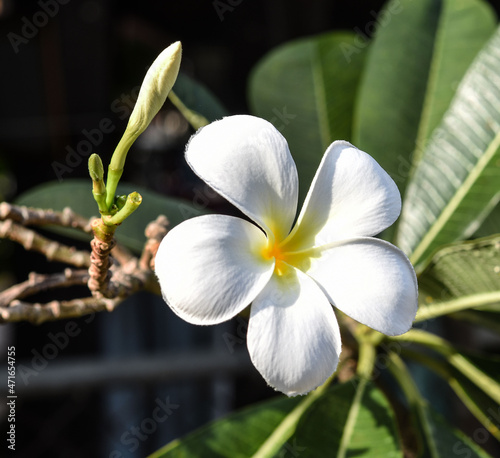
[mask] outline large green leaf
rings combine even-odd
[[[500,302],[500,234],[489,237],[472,241],[458,243],[444,247],[436,253],[419,277],[419,286],[421,294],[421,305],[418,313],[417,320],[427,319],[450,313]]]
[[[433,445],[429,450],[429,456],[432,458],[448,458],[451,456],[466,456],[470,458],[487,458],[491,456],[460,431],[454,428],[428,404],[422,407],[422,415],[421,420],[425,423],[425,427],[427,434],[426,439]]]
[[[313,457],[334,456],[340,458],[349,456],[388,457],[399,457],[403,456],[391,407],[382,392],[371,383],[363,379],[354,379],[341,385],[335,386],[313,404],[302,417],[289,443],[293,445],[301,457]],[[283,447],[282,452],[287,448]]]
[[[350,140],[354,102],[364,60],[364,46],[360,47],[353,33],[336,32],[291,42],[277,48],[264,57],[252,73],[249,86],[249,102],[253,113],[272,122],[286,138],[297,165],[299,174],[301,199],[305,196],[326,147],[336,139]]]
[[[475,384],[454,367],[443,362],[442,358],[437,358],[427,352],[417,352],[410,349],[404,349],[404,355],[417,361],[434,372],[445,380],[458,397],[469,410],[497,440],[500,440],[500,432],[499,425],[492,421],[492,417],[496,419],[498,415],[492,407],[495,403],[490,396],[486,394]],[[498,369],[494,365],[498,365],[498,361],[490,359],[478,358],[481,364],[488,365],[488,369],[492,369],[494,373],[494,378],[498,378]],[[473,358],[479,357],[475,356]]]
[[[119,242],[136,251],[141,251],[146,240],[144,230],[148,223],[154,220],[161,214],[166,215],[172,227],[186,219],[197,216],[207,211],[202,206],[175,198],[169,198],[143,188],[128,184],[120,184],[118,188],[118,194],[127,194],[133,191],[137,191],[142,195],[143,200],[138,210],[128,218],[117,230],[116,237]],[[97,205],[92,195],[92,185],[90,180],[78,179],[67,179],[63,182],[51,182],[35,187],[18,197],[15,202],[16,204],[40,208],[49,208],[59,211],[66,207],[70,207],[76,212],[86,217],[97,216],[98,210]],[[57,230],[71,237],[82,238],[82,234],[72,229]]]
[[[469,324],[474,324],[479,326],[484,327],[500,335],[500,309],[494,312],[478,310],[467,310],[454,313],[450,315],[451,318],[459,320],[464,321]]]
[[[300,397],[292,398],[279,397],[269,401],[249,407],[205,426],[181,439],[176,440],[154,453],[150,458],[209,458],[213,457],[242,458],[251,457],[287,416],[304,400]]]
[[[374,156],[393,178],[403,192],[413,162],[419,159],[421,151],[432,131],[438,124],[449,105],[458,84],[477,53],[494,31],[495,21],[493,11],[486,2],[474,0],[394,0],[389,2],[381,13],[376,35],[371,45],[356,106],[354,140],[357,146]]]
[[[485,238],[453,244],[440,249],[433,257],[428,265],[419,278],[419,284],[425,291],[436,287],[431,285],[436,283],[440,285],[439,297],[459,297],[473,294],[500,290],[500,234]]]
[[[182,101],[186,107],[205,117],[210,122],[221,118],[228,115],[226,108],[222,104],[208,89],[199,82],[194,80],[185,74],[180,72],[173,88],[176,94]]]
[[[154,454],[150,458],[216,457],[241,458],[251,457],[258,458],[278,456],[333,456],[342,457],[355,454],[364,453],[371,457],[381,457],[402,456],[401,450],[392,412],[388,403],[383,394],[368,381],[355,379],[353,381],[331,387],[321,392],[314,392],[305,398],[279,398],[251,407],[208,425],[182,439],[173,442]]]
[[[442,245],[467,237],[473,233],[495,205],[500,197],[500,92],[498,84],[498,75],[500,71],[500,28],[477,57],[460,86],[454,99],[440,126],[434,133],[408,187],[399,226],[398,243],[410,256],[411,261],[421,269],[433,251]]]
[[[476,238],[485,237],[494,234],[500,233],[500,201],[491,212],[485,219],[481,224],[479,228],[473,233],[472,237]]]
[[[498,366],[495,371],[492,367],[499,361],[468,354],[461,352],[447,341],[433,334],[421,330],[413,329],[405,334],[391,339],[398,341],[407,341],[422,345],[435,351],[444,357],[445,361],[461,373],[500,405],[500,381],[498,375]]]
[[[464,454],[469,457],[486,457],[490,456],[462,433],[451,426],[439,415],[435,411],[421,395],[419,390],[402,359],[393,352],[389,355],[389,369],[405,395],[409,405],[413,429],[418,441],[419,451],[419,456],[434,458],[446,458],[452,456]],[[434,367],[440,367],[437,363]]]

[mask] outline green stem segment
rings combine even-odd
[[[364,379],[371,379],[376,359],[376,349],[378,345],[384,337],[382,334],[363,325],[358,324],[354,332],[354,336],[359,345],[359,355],[357,367],[357,375]]]
[[[493,399],[500,404],[500,385],[491,377],[482,371],[457,350],[454,346],[445,340],[433,334],[420,330],[413,329],[401,336],[391,338],[391,340],[407,341],[426,346],[439,353],[454,367],[473,382]]]
[[[209,124],[209,121],[205,117],[194,111],[189,109],[173,91],[170,91],[168,97],[173,104],[179,111],[194,129],[197,130]]]
[[[142,201],[142,196],[138,192],[134,192],[129,194],[123,208],[113,215],[104,215],[102,218],[105,225],[110,226],[115,226],[119,225],[138,208]]]
[[[106,187],[104,181],[104,171],[101,159],[98,155],[94,153],[89,158],[88,166],[90,175],[93,183],[92,191],[94,198],[98,205],[99,210],[102,215],[108,213],[108,207],[106,204]]]
[[[376,348],[371,342],[361,341],[359,349],[359,358],[357,366],[357,375],[362,378],[368,380],[371,378],[375,363],[376,355]]]
[[[118,144],[114,152],[109,165],[106,189],[106,204],[109,210],[113,205],[117,187],[123,172],[126,158],[130,148],[140,134],[140,132],[133,132],[131,133],[127,130]]]

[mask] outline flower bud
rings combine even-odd
[[[97,154],[93,153],[89,158],[88,164],[89,172],[91,179],[95,182],[102,181],[104,176],[104,170],[101,158]]]
[[[134,135],[138,135],[144,131],[163,105],[176,80],[179,70],[181,59],[182,50],[181,43],[177,41],[165,49],[156,59],[148,70],[141,86],[137,101],[130,117],[127,129],[132,129]]]
[[[117,186],[122,174],[127,154],[131,146],[140,134],[145,130],[164,103],[176,80],[179,70],[182,51],[181,43],[178,41],[166,48],[155,60],[147,72],[142,85],[135,105],[126,128],[125,132],[115,150],[111,159],[108,170],[106,205],[109,209],[113,205]]]
[[[92,192],[101,213],[106,213],[108,209],[106,202],[106,187],[104,181],[104,170],[101,158],[97,154],[93,153],[89,158],[88,165],[89,173],[93,183]]]

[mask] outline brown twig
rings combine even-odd
[[[91,249],[88,287],[94,297],[111,297],[116,296],[116,291],[110,281],[111,279],[111,272],[109,269],[113,262],[109,255],[111,251],[116,244],[116,240],[112,239],[108,242],[101,241],[95,236],[91,243]]]
[[[23,225],[56,225],[64,227],[69,227],[77,229],[92,235],[91,220],[79,215],[69,208],[65,208],[62,212],[57,212],[50,209],[40,209],[14,205],[3,201],[0,205],[0,220],[11,220],[19,223]]]
[[[103,230],[102,219],[88,220],[67,209],[62,212],[24,207],[4,203],[0,203],[0,237],[7,238],[21,244],[26,250],[40,252],[50,261],[57,261],[78,267],[89,267],[89,271],[66,268],[63,272],[54,274],[41,274],[32,272],[26,281],[12,286],[0,293],[0,322],[28,321],[37,324],[47,321],[75,317],[104,310],[112,311],[126,298],[138,291],[144,290],[159,294],[160,290],[153,271],[154,259],[160,243],[167,231],[168,219],[162,215],[146,227],[147,240],[140,258],[135,257],[125,248],[117,245],[113,237],[114,231]],[[70,247],[42,236],[24,225],[47,225],[49,224],[75,228],[94,235],[91,245],[91,253]],[[24,302],[22,299],[42,291],[74,285],[84,285],[87,284],[93,296],[62,301],[51,301],[45,304]],[[114,264],[109,254],[117,260]]]
[[[145,232],[148,239],[139,260],[133,257],[124,260],[123,264],[118,268],[110,270],[112,259],[110,255],[115,245],[115,240],[109,235],[103,233],[99,221],[94,221],[93,225],[94,231],[94,238],[91,243],[91,265],[89,269],[89,277],[88,286],[94,297],[127,297],[140,290],[147,290],[158,292],[157,283],[153,271],[154,266],[152,264],[160,243],[167,231],[168,219],[161,214],[156,220],[147,225]]]
[[[35,324],[39,324],[48,321],[78,317],[89,314],[106,310],[113,311],[123,300],[123,298],[115,298],[111,299],[103,298],[88,297],[64,301],[52,301],[44,304],[38,303],[29,303],[16,300],[11,303],[9,307],[0,309],[0,322],[12,322],[27,321]]]
[[[24,298],[42,291],[75,285],[85,285],[89,279],[88,270],[75,270],[67,268],[64,272],[52,274],[40,274],[33,272],[30,273],[28,279],[24,282],[15,285],[7,289],[0,293],[0,307],[6,307],[15,300]]]
[[[70,247],[42,236],[34,231],[14,222],[11,220],[0,222],[0,238],[7,238],[20,244],[28,251],[36,251],[44,254],[49,261],[56,261],[65,263],[79,267],[88,267],[90,264],[90,257],[88,252],[76,250],[74,247]]]
[[[143,250],[139,263],[140,267],[143,269],[148,269],[154,270],[154,260],[160,243],[167,233],[168,232],[169,220],[163,215],[159,215],[156,220],[148,224],[145,230],[145,234],[148,239]]]

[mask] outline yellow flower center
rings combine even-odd
[[[311,256],[315,256],[311,250],[297,252],[287,251],[286,248],[286,244],[280,243],[270,238],[267,243],[262,249],[260,253],[263,258],[268,261],[269,260],[275,259],[275,266],[274,273],[279,276],[283,276],[289,273],[289,266],[292,266],[301,270],[306,271],[310,265],[310,260]]]
[[[261,253],[263,258],[267,260],[275,259],[275,266],[274,273],[280,276],[284,274],[287,269],[287,265],[283,262],[286,258],[286,254],[281,251],[279,244],[269,239],[267,245],[263,248]]]
[[[262,256],[267,260],[274,258],[277,260],[282,259],[283,254],[282,253],[280,249],[278,244],[274,242],[274,243],[269,240],[267,244],[263,249],[262,252]]]

